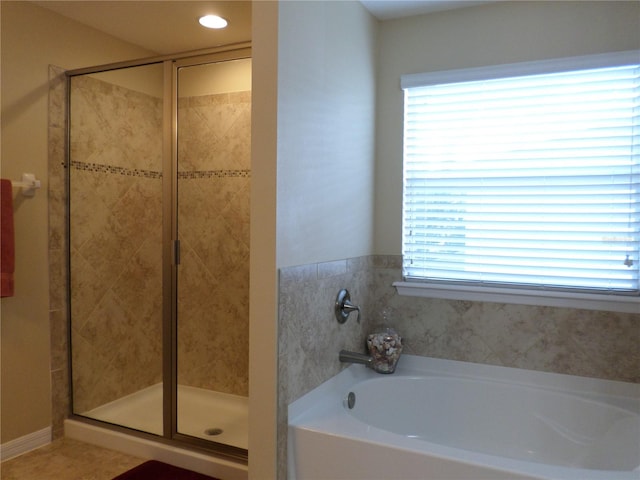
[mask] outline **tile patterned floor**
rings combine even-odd
[[[0,464],[0,479],[5,480],[110,480],[114,477],[144,462],[145,460],[114,451],[98,447],[67,438],[54,441],[49,445],[5,461]]]

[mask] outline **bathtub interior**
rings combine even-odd
[[[567,467],[605,470],[632,470],[640,464],[640,418],[631,401],[626,409],[608,403],[561,392],[502,382],[455,378],[402,376],[388,379],[371,379],[357,384],[351,390],[356,400],[353,408],[347,412],[366,424],[400,435],[468,450],[515,459]],[[406,413],[420,411],[427,405],[429,413],[417,416]],[[390,412],[382,416],[378,412]]]
[[[210,440],[248,450],[248,398],[184,385],[178,385],[178,431],[189,436]],[[163,434],[163,384],[159,383],[86,412],[81,415],[109,423],[128,426],[134,429],[158,435]]]

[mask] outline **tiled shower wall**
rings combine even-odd
[[[249,320],[249,232],[251,91],[220,94],[181,98],[178,105],[178,213],[179,235],[181,243],[181,260],[178,281],[178,383],[243,396],[248,396]]]
[[[79,225],[71,235],[71,248],[80,272],[73,277],[74,318],[80,319],[73,341],[90,356],[75,367],[76,385],[86,385],[91,400],[77,406],[76,410],[87,409],[124,393],[124,388],[132,390],[160,381],[160,261],[159,257],[161,164],[157,162],[161,141],[129,144],[121,132],[144,130],[147,138],[159,138],[161,100],[92,79],[83,79],[83,95],[98,96],[103,109],[109,109],[105,93],[116,93],[118,108],[132,108],[138,116],[143,110],[155,120],[143,126],[140,117],[119,114],[118,143],[110,148],[98,148],[94,139],[83,154],[81,145],[73,145],[72,194],[78,202],[71,211]],[[182,259],[180,274],[179,336],[185,341],[181,344],[179,382],[246,396],[248,388],[248,260],[250,92],[181,99],[181,122],[196,130],[181,137],[180,192]],[[67,343],[65,188],[64,154],[66,85],[63,69],[51,66],[50,71],[49,117],[50,303],[54,439],[62,436],[63,422],[70,412]],[[106,238],[114,233],[120,237],[120,249],[132,253],[114,267],[105,260],[110,251]],[[117,336],[106,342],[107,329]],[[117,386],[126,377],[130,379],[127,387]],[[107,231],[98,234],[101,222]],[[224,259],[216,264],[214,256],[219,255]],[[203,116],[213,121],[194,121]],[[121,149],[121,155],[113,155],[114,149]],[[95,84],[93,94],[87,84]]]
[[[71,320],[74,402],[75,411],[81,413],[157,383],[162,380],[162,99],[86,76],[76,76],[71,79],[70,144],[70,226],[69,238],[71,261]]]
[[[278,465],[283,479],[286,468],[286,445],[287,405],[336,374],[344,367],[338,360],[338,352],[343,348],[365,353],[364,335],[388,326],[395,328],[404,340],[404,353],[479,363],[640,383],[640,315],[575,309],[429,299],[397,295],[392,283],[401,279],[401,256],[369,256],[322,264],[315,264],[285,268],[280,271],[279,344],[279,368]],[[344,325],[339,325],[332,314],[335,297],[340,288],[350,289],[353,303],[362,307],[361,325],[356,324],[354,313]]]

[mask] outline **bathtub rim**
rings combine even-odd
[[[640,384],[611,380],[508,367],[413,355],[402,355],[397,366],[397,374],[405,376],[413,375],[421,377],[427,374],[439,376],[450,376],[503,383],[511,383],[553,391],[583,396],[592,400],[613,404],[627,410],[631,409],[636,413],[640,413]],[[340,394],[353,383],[371,379],[382,379],[382,376],[360,365],[351,365],[334,376],[289,404],[288,409],[289,421],[298,417],[314,405],[325,394]],[[632,400],[639,402],[636,406],[628,406]],[[606,387],[607,391],[598,392],[602,387]],[[568,385],[573,386],[569,392]],[[496,378],[498,373],[501,378]]]
[[[518,475],[534,475],[538,479],[596,480],[636,480],[640,478],[640,465],[632,470],[593,470],[567,467],[519,460],[466,450],[421,440],[417,440],[367,425],[344,411],[342,398],[352,384],[382,377],[361,365],[351,365],[335,376],[293,402],[288,406],[289,472],[295,471],[294,458],[294,441],[296,428],[328,435],[343,436],[348,439],[379,445],[385,445],[419,454],[429,454],[441,459],[458,459],[468,464],[488,468],[495,468]],[[403,376],[448,376],[511,383],[574,395],[617,406],[631,412],[637,414],[640,407],[640,384],[497,366],[409,355],[404,355],[399,362],[396,373]]]

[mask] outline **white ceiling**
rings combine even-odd
[[[463,0],[359,0],[374,16],[380,20],[384,20],[431,13],[440,11],[456,9],[488,3],[496,0]]]
[[[158,54],[167,54],[214,47],[221,45],[251,40],[251,1],[235,0],[222,1],[206,0],[61,0],[34,0],[33,3]],[[465,7],[488,2],[486,1],[446,0],[359,0],[377,19],[384,20]],[[229,20],[229,26],[221,30],[210,30],[200,27],[196,20],[204,14],[216,14]]]

